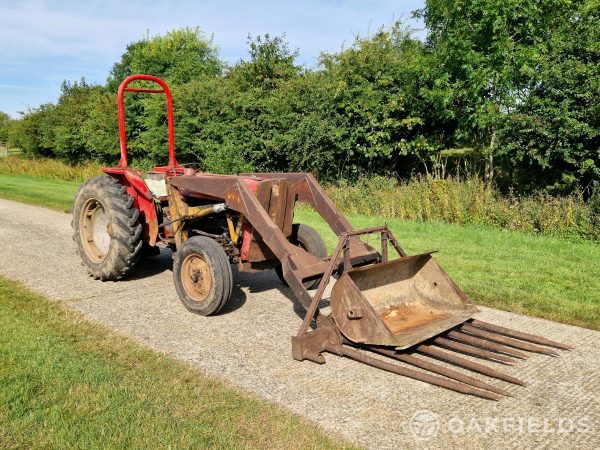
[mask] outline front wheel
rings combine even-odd
[[[183,242],[181,246],[174,256],[173,274],[176,291],[180,299],[186,308],[195,313],[206,316],[218,313],[231,297],[233,281],[230,263],[222,247],[210,238],[202,236],[194,236]]]
[[[317,258],[323,258],[327,256],[327,250],[324,241],[319,233],[311,226],[304,224],[293,224],[292,233],[289,239],[291,243],[301,248]],[[307,290],[314,289],[320,283],[320,278],[312,280],[304,281],[303,284]],[[276,273],[280,280],[287,286],[287,283],[284,278],[281,264],[278,264],[275,268]]]

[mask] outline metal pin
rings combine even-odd
[[[367,355],[357,350],[341,345],[336,344],[334,345],[326,344],[326,350],[332,353],[344,356],[362,363],[384,370],[451,390],[461,393],[475,396],[486,399],[497,401],[501,398],[498,395],[487,391],[475,388],[466,384],[420,372],[409,368],[399,366]]]
[[[532,344],[526,342],[520,341],[480,329],[471,325],[463,324],[460,329],[476,336],[523,350],[532,352],[545,354],[551,356],[559,356],[555,351]]]
[[[460,367],[465,368],[478,373],[514,384],[522,386],[526,384],[523,381],[505,374],[496,370],[446,351],[427,345],[420,345],[415,349],[418,353],[448,362]]]
[[[514,330],[504,327],[491,324],[478,320],[473,320],[470,324],[477,327],[501,334],[511,337],[535,343],[565,350],[572,350],[574,347],[554,341],[535,335]]]
[[[440,337],[436,337],[432,342],[433,344],[473,356],[492,361],[508,365],[512,365],[516,362],[514,360],[505,356],[475,347]]]
[[[457,371],[414,356],[403,353],[398,353],[394,350],[378,348],[368,348],[372,351],[395,359],[420,368],[426,370],[448,377],[460,382],[465,383],[478,388],[487,390],[502,395],[512,397],[512,395],[507,391],[489,384],[470,376],[461,373]]]
[[[456,331],[451,331],[446,333],[446,335],[456,340],[481,347],[494,352],[503,353],[510,356],[522,359],[526,359],[528,356],[524,353],[506,346],[475,337],[472,335]]]

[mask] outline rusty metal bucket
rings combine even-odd
[[[404,257],[391,261],[353,269],[344,273],[333,286],[330,300],[333,318],[338,328],[347,339],[358,344],[393,346],[398,350],[405,349],[457,326],[473,316],[478,310],[464,293],[441,268],[429,253]]]

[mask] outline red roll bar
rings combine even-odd
[[[120,150],[121,154],[118,168],[128,168],[126,138],[124,99],[124,92],[130,92],[159,93],[164,93],[166,97],[167,107],[168,129],[169,151],[169,167],[177,166],[178,164],[175,157],[174,140],[173,110],[172,103],[172,95],[167,85],[161,78],[149,75],[135,74],[126,78],[120,85],[118,91],[118,107],[119,121],[120,143]],[[145,80],[154,82],[160,85],[162,89],[127,88],[128,84],[136,80]]]

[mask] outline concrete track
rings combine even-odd
[[[326,355],[327,365],[292,360],[290,338],[301,322],[293,307],[291,292],[280,284],[273,272],[252,275],[235,273],[234,297],[223,313],[215,317],[201,317],[187,312],[177,298],[172,281],[170,252],[165,251],[158,257],[146,260],[132,278],[118,282],[100,282],[89,277],[77,258],[71,238],[70,215],[0,199],[0,272],[54,299],[62,300],[87,316],[154,348],[186,361],[211,374],[226,380],[265,399],[282,404],[293,412],[316,422],[326,431],[370,448],[516,448],[531,447],[556,448],[600,448],[600,333],[529,317],[483,308],[479,317],[483,320],[536,334],[575,346],[575,350],[561,353],[557,358],[535,355],[512,367],[496,367],[527,382],[526,388],[478,377],[509,390],[515,397],[496,402],[478,399],[384,372],[332,355]]]

